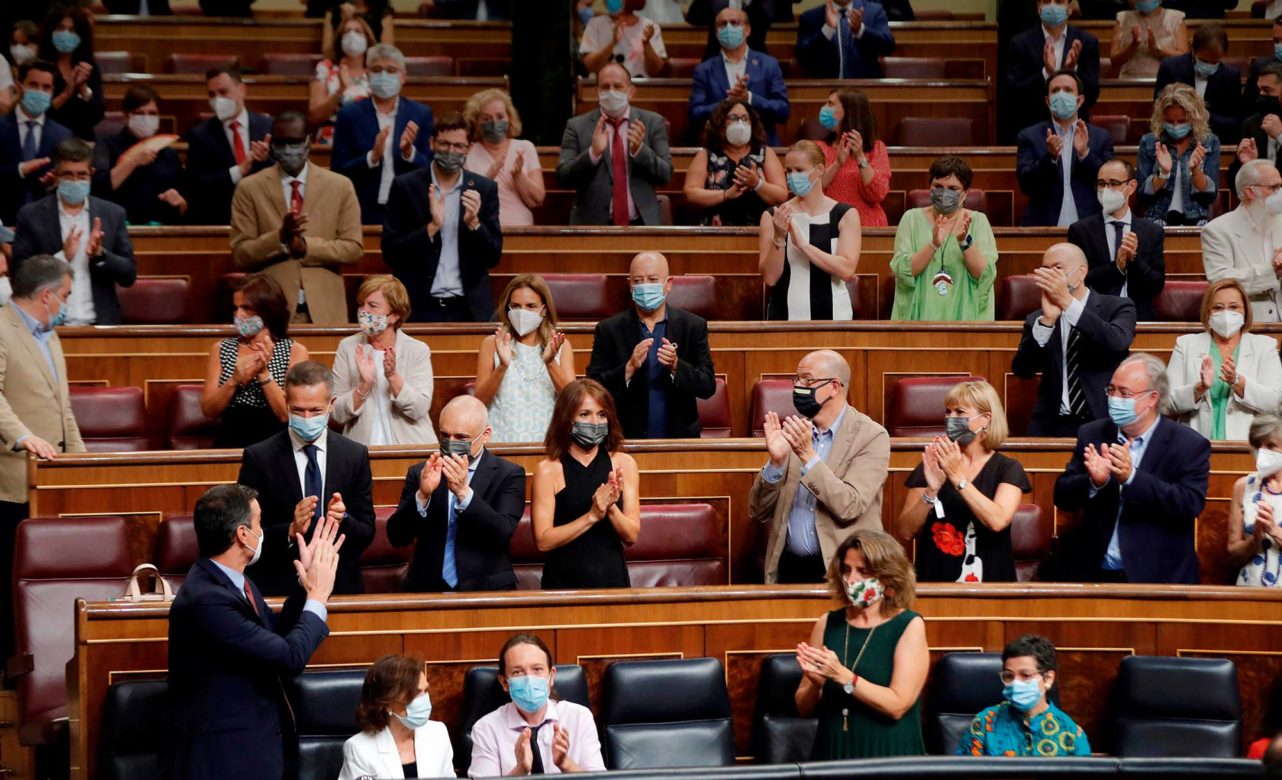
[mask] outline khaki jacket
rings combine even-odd
[[[768,539],[765,563],[765,580],[767,584],[777,584],[779,561],[786,542],[789,514],[798,488],[809,489],[816,497],[815,524],[825,565],[829,564],[840,543],[857,529],[884,530],[881,515],[883,485],[888,473],[890,441],[885,429],[867,416],[848,406],[836,433],[827,460],[821,461],[803,477],[800,470],[803,465],[795,454],[790,454],[783,479],[773,484],[767,482],[759,471],[749,495],[749,513],[754,522],[767,523]]]

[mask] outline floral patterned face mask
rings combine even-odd
[[[884,593],[884,587],[877,578],[869,578],[846,583],[846,591],[851,602],[855,607],[866,608],[882,600]]]

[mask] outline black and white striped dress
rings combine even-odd
[[[214,443],[216,448],[239,448],[248,446],[269,437],[284,428],[285,424],[277,418],[271,409],[260,386],[253,384],[237,388],[231,401],[222,414]],[[283,388],[294,341],[286,336],[275,343],[267,369],[277,384]],[[220,343],[220,385],[232,381],[238,357],[238,338],[225,338]]]
[[[853,308],[845,280],[834,277],[822,269],[814,266],[794,243],[790,232],[785,245],[785,261],[781,277],[772,289],[767,309],[767,319],[773,320],[853,320]],[[829,212],[813,216],[799,210],[793,211],[792,222],[800,226],[812,245],[830,253],[836,253],[839,235],[839,223],[851,206],[844,203],[837,203]]]

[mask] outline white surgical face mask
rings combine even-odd
[[[11,57],[15,65],[20,66],[36,58],[36,47],[28,44],[11,44],[10,49]]]
[[[603,112],[610,117],[616,119],[627,113],[629,102],[628,94],[624,91],[610,90],[598,92],[599,104]]]
[[[222,96],[217,96],[210,99],[210,105],[217,118],[221,121],[227,121],[237,116],[239,112],[236,101],[231,98]]]
[[[508,319],[513,329],[519,336],[524,337],[538,328],[542,322],[543,318],[541,311],[533,311],[522,307],[508,310]]]
[[[131,114],[128,119],[128,128],[133,135],[140,139],[145,139],[155,135],[158,130],[160,116],[155,115]]]
[[[1105,214],[1112,214],[1121,209],[1126,203],[1126,197],[1123,192],[1110,188],[1107,187],[1097,190],[1097,197]]]
[[[752,130],[751,122],[741,121],[733,121],[728,126],[725,133],[727,142],[735,146],[740,146],[745,145],[751,140]]]
[[[1231,338],[1239,332],[1244,325],[1244,313],[1230,310],[1212,312],[1209,318],[1209,327],[1222,338]]]
[[[354,30],[349,30],[343,34],[341,41],[342,51],[349,56],[358,57],[366,52],[368,43],[364,34]]]
[[[256,547],[254,550],[253,555],[248,565],[253,565],[259,561],[262,553],[264,542],[264,533],[260,532],[258,535],[258,542]],[[250,529],[249,533],[253,533],[252,529]]]
[[[1282,470],[1282,452],[1265,448],[1261,448],[1257,453],[1256,459],[1257,469],[1260,478],[1267,478]]]
[[[1271,193],[1263,199],[1262,203],[1268,214],[1274,216],[1282,214],[1282,189]]]

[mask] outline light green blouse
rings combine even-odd
[[[930,321],[993,321],[995,314],[994,286],[996,277],[997,248],[991,227],[984,213],[971,211],[970,233],[976,246],[988,261],[978,280],[972,278],[966,268],[962,252],[956,240],[950,238],[936,253],[920,276],[913,276],[911,272],[911,257],[922,247],[930,243],[933,226],[929,216],[930,206],[907,211],[898,224],[890,267],[896,278],[896,293],[891,317],[895,320]]]

